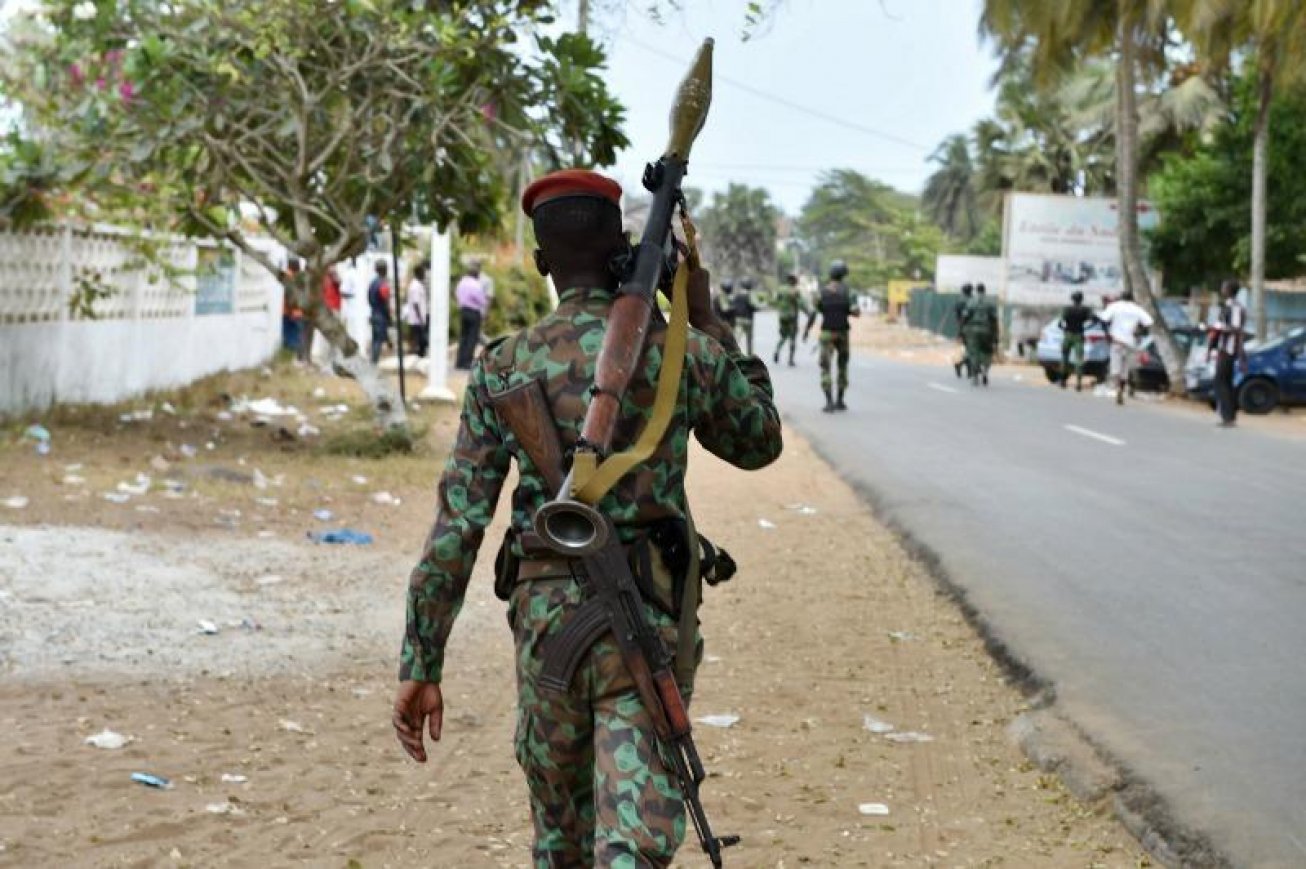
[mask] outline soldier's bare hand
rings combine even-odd
[[[442,694],[439,683],[411,681],[403,681],[400,685],[395,699],[392,722],[398,739],[408,755],[418,762],[424,763],[427,758],[422,729],[427,728],[432,741],[438,741],[441,737],[443,709]]]

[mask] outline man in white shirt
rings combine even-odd
[[[1136,365],[1141,337],[1154,323],[1152,316],[1134,301],[1132,291],[1125,291],[1120,298],[1109,305],[1099,315],[1099,319],[1107,324],[1110,341],[1110,377],[1115,382],[1117,393],[1117,404],[1123,405],[1125,388]]]
[[[1215,391],[1221,427],[1230,428],[1236,425],[1238,402],[1234,386],[1236,364],[1246,373],[1247,363],[1244,342],[1244,332],[1246,324],[1246,309],[1239,301],[1239,286],[1237,281],[1227,280],[1221,287],[1221,303],[1217,324],[1212,328],[1207,356],[1208,363],[1213,353],[1217,355],[1215,382]]]

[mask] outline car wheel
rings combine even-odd
[[[1279,403],[1279,390],[1273,382],[1262,378],[1257,378],[1244,383],[1239,390],[1238,399],[1240,407],[1249,414],[1266,414],[1272,411]]]
[[[1061,379],[1060,367],[1049,365],[1044,365],[1043,368],[1048,381],[1054,384],[1060,383]]]

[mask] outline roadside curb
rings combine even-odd
[[[1234,865],[1203,833],[1188,828],[1173,817],[1163,798],[1112,755],[1097,744],[1057,709],[1055,686],[1008,646],[984,615],[973,605],[965,588],[946,572],[939,554],[904,526],[875,489],[844,474],[824,449],[787,413],[783,420],[794,428],[834,473],[857,493],[877,520],[895,536],[909,556],[918,561],[935,584],[938,593],[952,601],[1008,679],[1029,699],[1031,711],[1017,717],[1007,728],[1007,735],[1037,767],[1058,777],[1078,802],[1107,811],[1116,817],[1152,858],[1167,867],[1207,867],[1225,869]]]

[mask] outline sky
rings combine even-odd
[[[990,49],[980,44],[977,27],[981,0],[786,0],[769,24],[747,42],[740,40],[745,0],[683,0],[684,9],[659,25],[636,11],[600,14],[591,31],[609,51],[609,87],[627,108],[627,134],[633,144],[609,171],[629,189],[637,188],[644,163],[659,156],[667,140],[667,116],[675,89],[703,37],[715,37],[715,86],[710,116],[691,157],[688,184],[712,192],[734,181],[765,187],[788,215],[798,213],[822,170],[850,167],[907,192],[919,192],[931,170],[928,157],[948,134],[965,131],[992,110],[994,97],[988,85],[996,64]],[[645,0],[633,0],[631,10],[646,8]],[[574,24],[573,2],[566,23]]]

